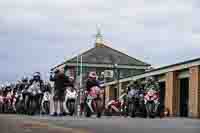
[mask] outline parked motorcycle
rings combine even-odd
[[[86,93],[86,97],[85,110],[84,109],[85,115],[86,117],[90,117],[93,113],[96,113],[98,118],[100,118],[102,114],[103,106],[103,92],[99,87],[95,86],[96,87],[92,87],[90,92],[88,93]]]
[[[0,113],[3,113],[3,108],[4,100],[2,95],[0,95]]]
[[[25,111],[24,104],[23,91],[17,91],[15,95],[15,98],[13,102],[15,112],[19,114],[23,114]]]
[[[146,111],[144,103],[144,95],[142,90],[137,89],[133,89],[129,91],[128,94],[128,110],[129,116],[134,117],[138,115],[143,116],[141,117],[146,117]]]
[[[144,98],[145,105],[148,117],[153,118],[156,116],[158,112],[157,111],[159,104],[159,93],[152,88],[148,90],[145,95]]]
[[[121,115],[127,115],[127,111],[128,111],[126,99],[127,94],[125,93],[121,95],[118,99],[109,101],[106,105],[105,108],[105,113],[110,116],[114,115],[113,114],[119,115],[123,114]]]
[[[28,110],[28,114],[30,115],[34,115],[37,111],[39,106],[40,108],[40,105],[38,105],[41,97],[43,96],[41,89],[40,91],[40,87],[39,83],[36,82],[32,84],[28,89],[28,95],[29,93],[28,97],[29,95],[28,100],[28,108],[29,106]]]
[[[13,111],[12,104],[12,97],[11,92],[8,92],[6,96],[4,97],[3,98],[3,108],[5,113],[11,113]]]
[[[42,110],[42,113],[45,114],[49,114],[50,112],[50,101],[51,95],[49,91],[45,91],[43,97],[41,105],[42,107],[41,106]]]
[[[75,89],[71,87],[67,87],[66,89],[66,93],[65,98],[64,105],[67,111],[69,112],[70,116],[74,116],[73,115],[75,112],[76,105],[77,93]]]

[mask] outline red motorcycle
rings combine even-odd
[[[147,116],[152,118],[156,116],[158,113],[158,107],[160,103],[159,102],[160,97],[159,96],[159,92],[154,90],[152,88],[150,89],[145,93],[144,100],[147,113]]]
[[[125,93],[121,95],[118,99],[109,101],[105,106],[105,114],[109,115],[110,116],[114,115],[112,114],[119,115],[123,114],[123,115],[128,113],[127,110],[127,103],[125,99],[127,95],[127,93],[126,95]]]
[[[0,95],[0,113],[3,113],[3,109],[4,99],[2,95]]]
[[[11,92],[8,92],[6,96],[4,97],[3,98],[3,108],[5,113],[11,113],[12,111],[12,97],[13,99]]]
[[[100,118],[102,113],[103,107],[103,94],[104,94],[102,90],[99,87],[95,86],[96,87],[92,87],[90,92],[86,92],[86,96],[85,109],[84,108],[85,115],[86,117],[90,117],[91,115],[95,113],[96,115],[97,113],[97,117]]]

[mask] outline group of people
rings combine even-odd
[[[75,90],[76,92],[77,88],[75,88],[75,84],[74,77],[70,76],[66,76],[64,72],[65,71],[59,70],[55,70],[57,71],[51,72],[50,81],[54,82],[54,94],[53,98],[54,104],[54,111],[52,115],[55,116],[61,116],[66,115],[66,110],[64,108],[62,103],[66,100],[65,97],[66,93],[66,88],[71,88]],[[95,86],[98,86],[100,89],[100,85],[98,79],[97,81],[97,76],[95,72],[90,72],[87,79],[85,89],[86,87],[85,93],[90,92],[90,89]],[[85,98],[84,97],[81,103],[81,107],[82,113],[84,106],[84,102]],[[58,111],[58,103],[60,103],[60,110],[58,114]]]
[[[19,109],[21,113],[28,114],[30,106],[30,94],[31,86],[34,86],[32,85],[37,84],[39,89],[37,90],[42,94],[39,96],[37,101],[35,101],[36,105],[36,112],[40,112],[43,93],[49,91],[47,92],[51,93],[51,88],[50,83],[41,79],[41,75],[40,72],[35,72],[32,76],[32,77],[30,80],[29,78],[25,76],[20,80],[19,79],[16,83],[12,83],[2,84],[0,87],[0,112],[3,113],[18,113]],[[20,107],[20,109],[17,107],[15,106],[19,105]],[[19,104],[20,102],[20,105]]]
[[[16,84],[11,84],[1,85],[0,90],[0,112],[14,112],[18,113],[19,109],[22,113],[26,114],[30,114],[31,113],[29,112],[35,110],[31,114],[35,114],[43,112],[50,113],[50,97],[48,98],[47,103],[48,109],[44,111],[44,109],[43,105],[44,101],[43,101],[45,92],[48,92],[48,94],[52,94],[53,91],[54,112],[51,112],[53,116],[65,116],[66,114],[67,113],[63,103],[66,101],[66,88],[70,88],[74,91],[78,91],[75,87],[75,82],[74,77],[66,75],[63,70],[56,70],[53,72],[52,70],[49,81],[54,82],[54,87],[51,87],[50,82],[45,82],[41,79],[41,75],[40,72],[35,72],[30,80],[28,77],[24,77],[20,80],[15,83]],[[138,92],[143,94],[148,92],[149,90],[153,90],[159,94],[159,89],[160,89],[157,81],[152,77],[147,77],[146,82],[142,84],[142,83],[137,80],[138,81],[132,81],[127,87],[122,94],[125,94],[123,98],[126,98],[123,100],[128,100],[126,99],[133,97],[130,95],[132,95],[131,91],[134,90],[138,90]],[[85,89],[84,93],[88,95],[91,91],[91,88],[96,87],[101,88],[100,83],[97,78],[96,72],[90,72],[86,81]],[[37,98],[33,99],[36,100],[35,103],[35,108],[31,107],[34,105],[31,101],[31,95],[34,90],[37,95],[38,93]],[[81,108],[82,112],[86,102],[87,97],[83,97],[83,99],[81,103]],[[58,109],[58,104],[60,105],[60,109]],[[18,106],[20,101],[20,109]],[[20,95],[21,93],[21,97],[19,97]]]

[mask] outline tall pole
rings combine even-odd
[[[76,76],[77,89],[78,95],[79,93],[79,87],[78,89],[79,85],[78,87],[78,82],[79,68],[79,55],[77,55],[77,63],[76,67],[77,65]],[[76,104],[76,108],[77,106],[76,111],[76,115],[79,116],[79,105],[77,104],[79,104],[77,100]],[[78,97],[79,99],[79,94]]]
[[[81,97],[82,83],[82,65],[83,67],[82,62],[82,57],[81,55],[80,66],[80,80],[78,92],[78,97],[77,101],[78,99],[77,103],[78,101],[77,112],[77,116],[80,117],[80,111]]]
[[[82,90],[82,66],[83,68],[82,63],[82,55],[81,57],[80,70],[80,87]]]
[[[77,69],[76,76],[76,80],[78,78],[79,66],[78,68],[79,64],[79,56],[77,56]]]

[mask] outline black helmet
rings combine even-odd
[[[40,72],[35,72],[33,75],[33,79],[40,80],[41,76]]]
[[[28,81],[28,77],[26,76],[25,75],[22,79],[22,82],[27,82]]]

